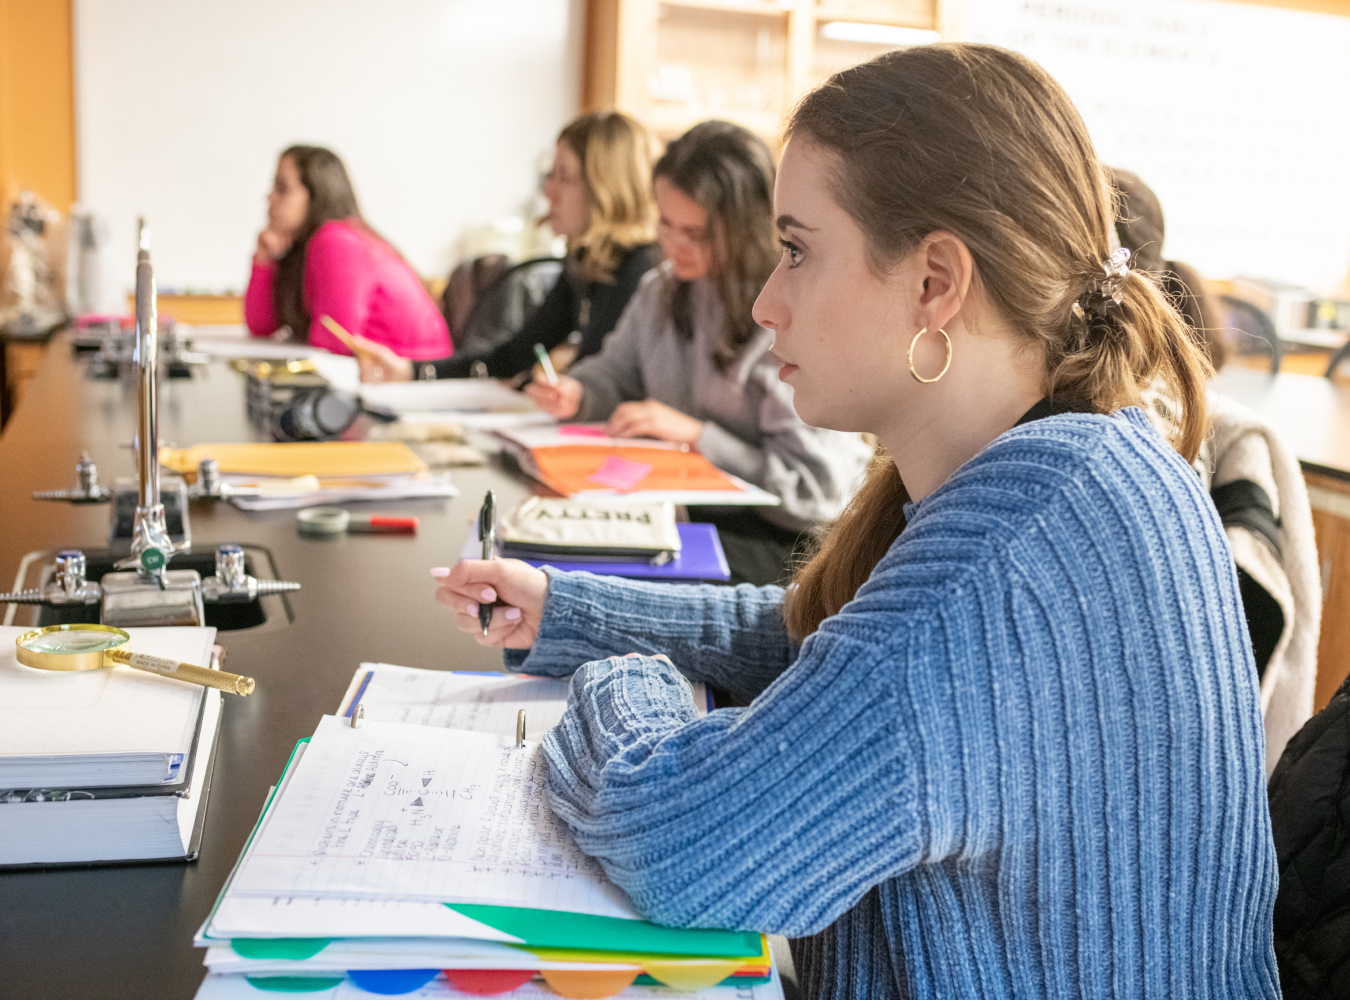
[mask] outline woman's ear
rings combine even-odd
[[[942,328],[960,312],[968,296],[973,279],[973,258],[963,241],[951,233],[937,231],[926,236],[917,251],[923,290],[919,302],[926,315],[925,325],[931,328]]]

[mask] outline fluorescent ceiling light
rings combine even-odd
[[[893,46],[909,46],[933,43],[941,40],[938,31],[871,23],[832,21],[824,24],[819,31],[823,39]]]

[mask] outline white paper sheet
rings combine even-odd
[[[538,409],[528,397],[493,379],[473,379],[461,378],[408,382],[363,384],[359,392],[367,404],[385,407],[398,412],[461,411],[465,412],[538,413]]]
[[[374,722],[353,729],[337,716],[323,718],[296,771],[237,870],[229,892],[237,896],[283,898],[293,894],[308,897],[397,897],[401,899],[533,907],[637,919],[624,893],[604,876],[598,862],[582,853],[545,801],[547,763],[538,743],[515,749],[511,740],[488,734]]]
[[[513,739],[518,709],[526,710],[527,737],[537,739],[560,721],[568,700],[570,680],[506,674],[482,674],[418,669],[382,663],[363,663],[355,673],[339,709],[339,715],[348,715],[354,698],[359,698],[367,720],[407,723],[487,733]],[[707,693],[703,684],[695,684],[695,702],[701,716],[707,712]]]

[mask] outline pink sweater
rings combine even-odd
[[[322,225],[308,241],[302,290],[311,318],[309,343],[338,354],[352,353],[319,322],[325,313],[350,332],[384,344],[399,355],[419,361],[449,357],[453,350],[446,322],[410,267],[391,248],[344,221],[331,221]],[[268,336],[277,329],[272,290],[275,265],[254,263],[244,305],[246,324],[254,336]]]

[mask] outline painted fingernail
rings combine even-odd
[[[478,605],[474,603],[468,603],[465,607],[466,613],[472,616],[478,614]]]
[[[485,588],[481,593],[481,599],[485,602],[491,603],[496,601],[497,597],[495,591],[491,588]]]
[[[443,578],[449,575],[450,571],[449,567],[432,567],[430,570],[431,576],[439,578]]]
[[[521,610],[515,607],[506,609],[504,616],[507,621],[519,621],[521,617]]]

